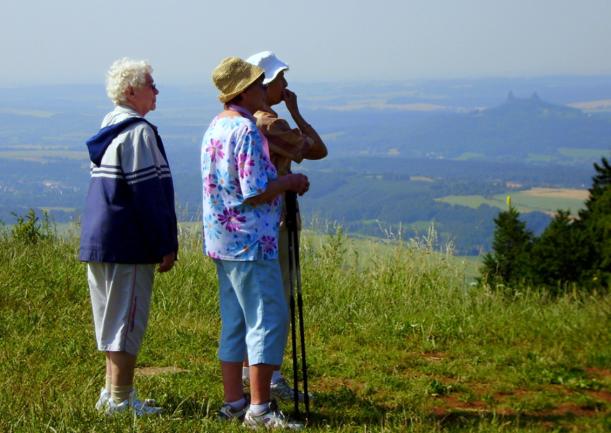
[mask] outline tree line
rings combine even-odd
[[[492,251],[485,255],[481,272],[481,281],[493,287],[517,287],[530,286],[547,288],[554,294],[576,287],[586,290],[608,290],[611,285],[611,167],[608,160],[603,157],[600,164],[594,163],[595,174],[592,179],[592,186],[589,190],[590,196],[576,218],[572,218],[569,211],[559,210],[545,230],[538,236],[534,236],[521,219],[518,211],[509,203],[508,210],[500,212],[494,220],[495,224]]]

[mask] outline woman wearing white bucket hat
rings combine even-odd
[[[265,76],[263,83],[266,87],[266,107],[259,109],[255,114],[257,125],[269,140],[272,161],[281,175],[289,172],[291,167],[291,160],[299,163],[304,159],[316,160],[327,157],[327,148],[318,133],[303,117],[299,110],[297,102],[297,95],[288,89],[288,84],[283,73],[289,70],[289,66],[270,51],[264,51],[248,57],[247,62],[260,67],[264,70]],[[298,128],[291,128],[287,121],[278,117],[271,106],[284,102]]]
[[[298,107],[296,94],[287,88],[288,84],[284,76],[285,71],[289,71],[289,66],[270,51],[263,51],[248,57],[247,62],[264,69],[265,77],[263,83],[266,87],[266,105],[253,114],[257,121],[257,126],[263,133],[268,140],[271,159],[279,175],[285,175],[291,173],[291,162],[301,163],[303,159],[315,160],[324,158],[328,155],[326,146],[317,132],[302,116]],[[279,259],[281,267],[285,295],[288,303],[290,289],[289,274],[289,238],[285,222],[285,210],[283,209],[279,233]],[[293,389],[287,383],[278,368],[273,374],[271,389],[273,397],[287,401],[293,400]],[[297,127],[293,129],[286,120],[281,118],[271,107],[283,101]],[[243,379],[248,378],[248,370],[246,366],[243,370]],[[301,392],[298,398],[303,399]],[[298,226],[300,222],[298,217]]]

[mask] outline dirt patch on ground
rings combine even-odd
[[[443,352],[424,352],[426,353],[422,353],[422,357],[426,360],[432,362],[438,362],[444,360],[447,356],[447,354]]]
[[[523,194],[533,197],[563,198],[575,199],[584,201],[588,199],[589,195],[589,191],[582,189],[574,189],[552,188],[530,188],[532,189],[523,192]]]
[[[316,387],[316,392],[333,392],[340,388],[345,388],[350,390],[356,393],[364,390],[366,385],[360,382],[350,379],[344,379],[328,377],[322,377],[317,380]]]
[[[611,392],[602,390],[598,391],[586,391],[587,395],[598,400],[604,401],[608,403],[611,403]]]
[[[143,367],[135,369],[135,376],[155,376],[165,374],[175,374],[179,373],[188,372],[188,370],[173,366],[166,367]]]
[[[601,410],[595,407],[584,406],[580,406],[576,404],[572,403],[563,403],[556,407],[551,409],[536,412],[537,415],[543,417],[566,417],[570,416],[579,417],[587,417],[599,415],[601,414]]]
[[[477,382],[463,383],[447,378],[438,378],[441,388],[440,394],[429,394],[427,414],[442,423],[450,423],[483,418],[528,421],[552,428],[560,422],[573,420],[577,418],[599,418],[611,415],[611,391],[604,389],[578,389],[562,384],[538,385],[534,388],[510,387],[501,390],[493,384]],[[333,395],[347,393],[343,398],[358,400],[367,394],[367,401],[374,401],[377,407],[393,410],[395,406],[390,394],[378,389],[372,390],[367,384],[351,379],[323,377],[316,382],[316,391]],[[440,362],[448,357],[448,353],[432,351],[417,354],[420,358],[432,363]],[[599,368],[587,368],[588,376],[596,378],[608,378],[610,370]]]
[[[555,427],[563,420],[572,420],[576,418],[604,417],[606,413],[597,409],[580,407],[573,404],[563,404],[555,408],[547,410],[535,411],[518,411],[503,407],[497,408],[480,408],[474,405],[469,406],[449,409],[445,408],[435,408],[431,411],[430,415],[443,423],[452,423],[462,419],[486,418],[498,420],[505,420],[509,421],[516,420],[534,422],[551,429]]]
[[[436,406],[430,412],[437,417],[443,417],[453,413],[478,413],[482,414],[487,413],[493,413],[501,415],[509,415],[513,413],[512,409],[501,407],[497,408],[493,408],[488,404],[480,400],[470,401],[462,401],[460,397],[451,395],[439,397],[437,398],[443,403]]]
[[[473,389],[477,388],[477,395],[487,395],[487,398],[469,396],[459,393],[435,397],[435,406],[431,409],[431,415],[437,418],[474,414],[511,417],[520,416],[526,416],[532,419],[543,421],[551,419],[574,417],[588,417],[605,415],[611,413],[611,392],[603,390],[596,391],[590,390],[578,392],[561,385],[551,385],[539,390],[515,389],[516,390],[491,393],[485,392],[485,386],[480,385],[470,387]],[[539,409],[519,409],[520,403],[526,401],[545,391],[550,392],[565,398],[580,395],[586,395],[595,401],[580,404],[576,402],[566,402],[558,403],[549,408]]]
[[[398,406],[393,392],[387,389],[374,388],[369,384],[356,381],[356,380],[344,378],[345,379],[326,377],[322,377],[317,379],[315,386],[310,387],[309,389],[320,396],[327,394],[326,398],[339,399],[345,404],[353,404],[358,401],[365,399],[369,404],[373,404],[386,410],[393,410]],[[300,391],[302,386],[300,382]]]
[[[588,373],[588,376],[600,379],[607,378],[611,377],[611,370],[609,369],[593,367],[589,367],[584,370]]]

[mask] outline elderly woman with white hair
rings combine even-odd
[[[165,151],[156,127],[144,119],[145,115],[156,108],[157,89],[153,81],[151,66],[145,62],[125,58],[114,61],[107,75],[107,94],[115,105],[114,110],[105,116],[99,132],[87,141],[91,165],[91,178],[83,215],[79,259],[87,264],[88,280],[93,313],[97,347],[106,355],[106,386],[102,389],[96,408],[109,414],[132,409],[136,415],[154,414],[162,410],[148,401],[144,402],[137,399],[133,384],[136,360],[147,325],[156,263],[158,272],[167,272],[173,267],[178,248],[173,182]]]

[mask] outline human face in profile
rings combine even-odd
[[[284,93],[284,89],[287,89],[288,84],[284,76],[284,71],[280,71],[277,75],[274,80],[267,84],[266,89],[266,97],[267,103],[271,106],[275,105],[279,103],[283,100]]]
[[[159,92],[156,87],[153,79],[150,74],[146,74],[145,83],[142,87],[128,89],[127,99],[130,106],[142,116],[145,116],[150,111],[156,110],[156,97]]]
[[[253,114],[257,111],[265,107],[266,101],[266,90],[263,81],[264,77],[261,76],[242,93],[242,98],[241,105]]]

